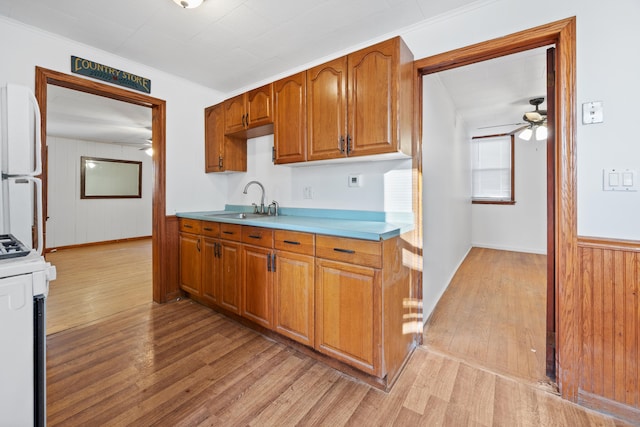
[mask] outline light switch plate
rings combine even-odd
[[[603,103],[600,101],[594,101],[592,102],[588,102],[583,104],[583,124],[588,124],[603,123]]]
[[[603,169],[603,191],[607,191],[636,192],[640,186],[638,179],[638,170],[633,169],[615,168],[610,168],[606,169]]]

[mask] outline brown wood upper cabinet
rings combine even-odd
[[[355,156],[401,152],[411,155],[411,123],[413,111],[413,56],[401,38],[397,37],[307,70],[307,114],[308,160],[319,160]]]
[[[275,164],[302,162],[306,160],[307,146],[306,113],[306,71],[299,73],[280,80],[274,83],[274,147],[273,160]]]
[[[205,109],[205,172],[227,172],[234,171],[241,172],[247,170],[247,148],[245,139],[233,137],[225,135],[224,110],[224,102]]]
[[[273,84],[269,84],[226,100],[224,103],[225,121],[224,131],[226,135],[250,138],[269,134],[273,132]]]

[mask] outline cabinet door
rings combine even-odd
[[[246,128],[246,113],[245,104],[246,94],[242,94],[229,99],[224,102],[224,107],[225,133],[227,134],[242,131]]]
[[[344,157],[346,153],[347,121],[347,58],[343,57],[315,67],[307,71],[307,124],[308,146],[308,160],[317,160]]]
[[[187,292],[196,296],[201,296],[201,236],[188,233],[180,233],[179,239],[180,251],[180,287]]]
[[[246,171],[247,158],[246,147],[246,139],[231,137],[225,135],[224,112],[224,104],[219,104],[205,109],[205,172]]]
[[[397,148],[398,82],[398,38],[387,41],[348,55],[348,69],[349,77],[348,93],[349,155],[364,155],[394,152]]]
[[[254,127],[272,123],[273,119],[272,112],[273,108],[272,104],[273,98],[273,84],[269,84],[262,87],[252,90],[247,93],[246,118],[245,120],[247,127]]]
[[[220,259],[218,256],[218,249],[219,245],[217,240],[205,237],[202,240],[201,264],[202,276],[202,298],[205,300],[214,304],[219,304],[219,294],[218,285],[220,281]]]
[[[222,170],[222,164],[224,153],[224,107],[222,103],[205,109],[205,172],[218,172]]]
[[[379,270],[326,260],[318,259],[316,263],[316,327],[315,346],[316,350],[331,356],[375,376],[380,374],[380,337],[381,330],[380,279]]]
[[[230,241],[221,240],[219,243],[219,254],[220,270],[218,286],[219,294],[218,299],[218,303],[221,307],[240,315],[241,291],[241,269],[242,265],[241,250],[241,245]]]
[[[306,71],[297,74],[278,81],[274,83],[274,163],[279,164],[306,161]]]
[[[271,329],[273,316],[272,311],[273,307],[272,288],[272,268],[273,258],[271,249],[244,245],[243,248],[243,263],[244,267],[242,296],[243,300],[242,309],[242,315],[263,326]]]
[[[314,257],[287,252],[278,251],[275,265],[274,300],[274,327],[277,332],[303,344],[314,347],[314,309],[315,305],[314,284],[314,278],[315,262]]]

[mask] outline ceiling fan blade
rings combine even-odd
[[[517,123],[511,123],[499,125],[486,126],[477,128],[478,130],[482,129],[486,129],[499,127],[512,126],[523,125],[527,123],[521,122]]]
[[[519,127],[514,130],[508,133],[511,135],[514,135],[525,129],[529,127],[530,125],[527,124],[527,125]]]

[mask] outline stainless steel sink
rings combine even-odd
[[[220,218],[241,219],[252,219],[259,218],[267,216],[265,215],[252,213],[236,212],[231,213],[210,214],[204,215],[206,216],[214,218]]]

